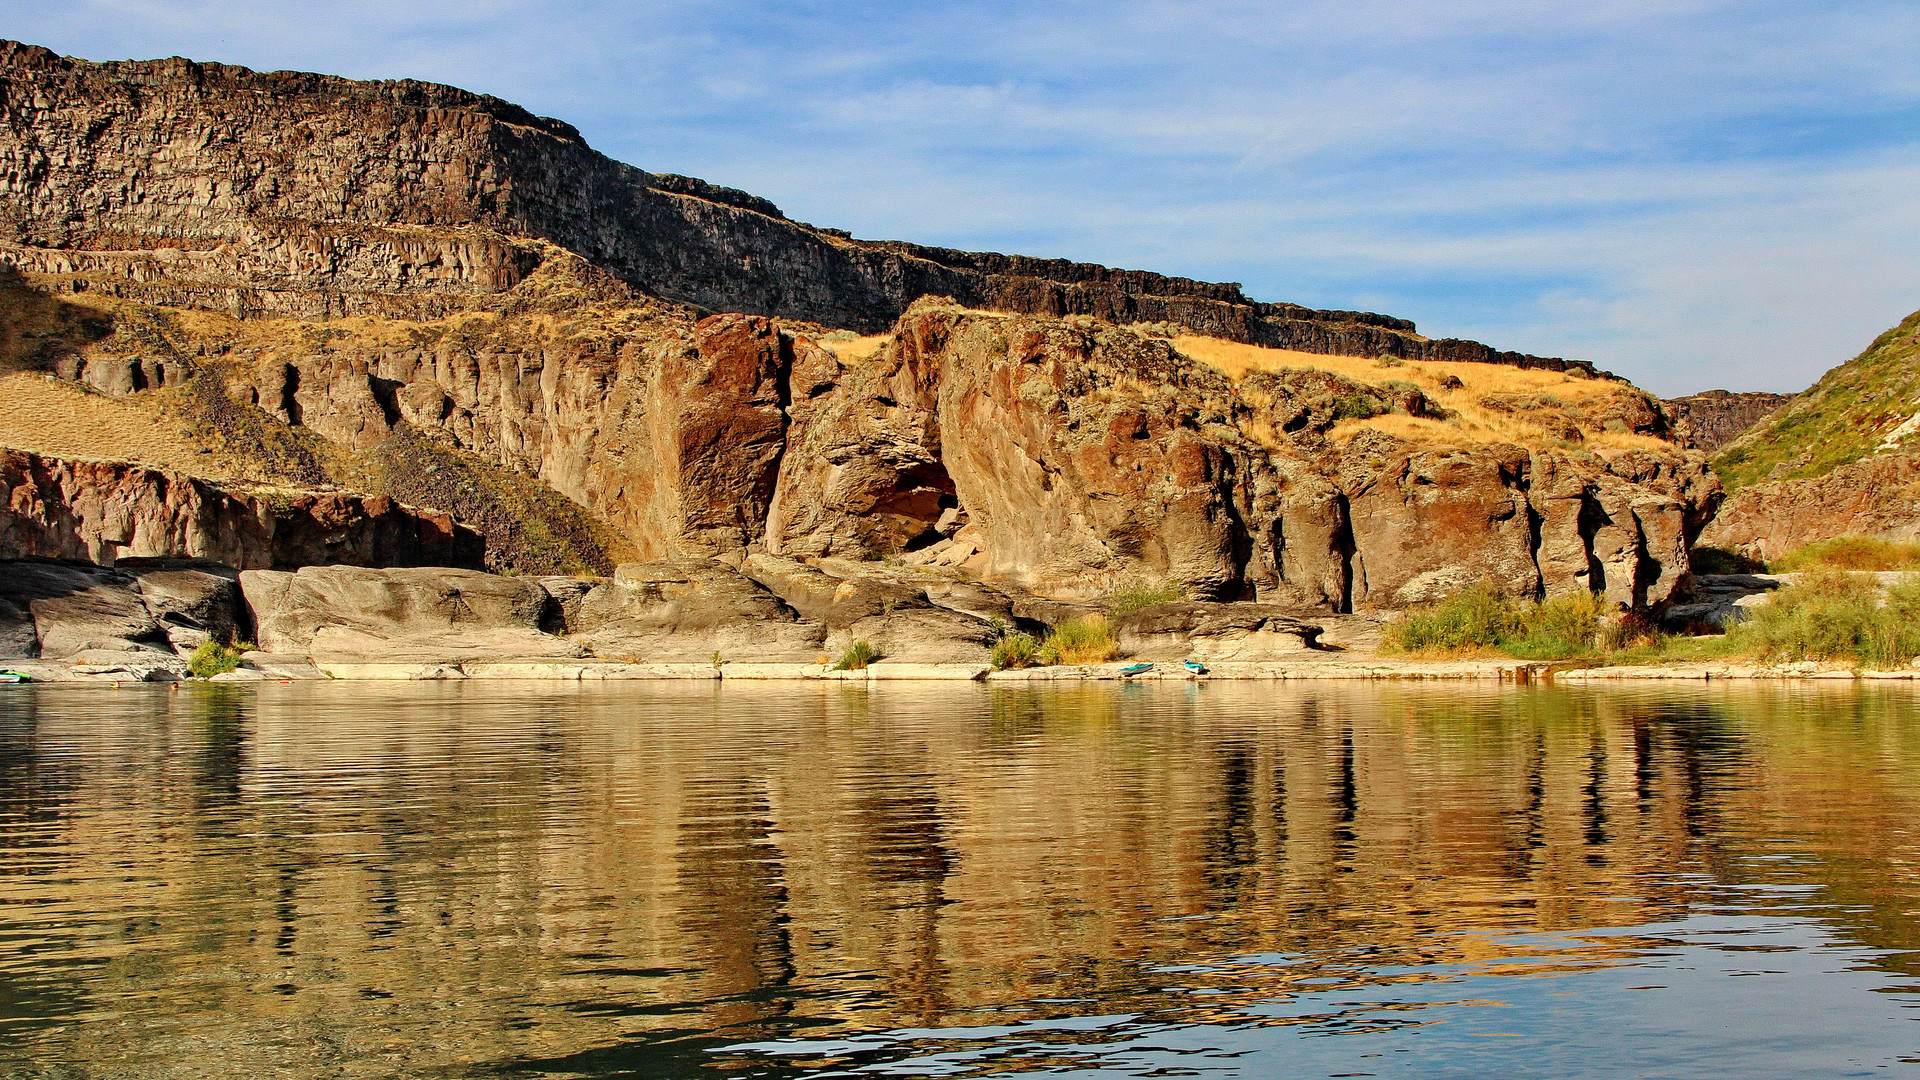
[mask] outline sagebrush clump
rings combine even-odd
[[[879,654],[870,643],[864,640],[858,640],[849,644],[833,667],[834,670],[863,670],[874,660],[878,658]]]
[[[1116,617],[1148,607],[1189,599],[1185,586],[1169,581],[1155,582],[1138,582],[1124,586],[1114,591],[1107,599],[1106,609],[1109,617]]]
[[[1554,660],[1592,655],[1600,645],[1606,614],[1605,600],[1592,593],[1580,592],[1539,602],[1517,600],[1500,593],[1491,583],[1481,582],[1429,607],[1409,611],[1385,628],[1387,646],[1401,652],[1452,651],[1498,649],[1521,659]]]
[[[1042,665],[1101,663],[1111,659],[1119,652],[1109,621],[1104,615],[1092,614],[1066,620],[1052,628],[1035,655]]]
[[[1031,635],[1023,632],[1015,632],[1004,636],[991,647],[990,659],[993,667],[1000,670],[1030,667],[1036,663],[1041,643]]]
[[[1769,603],[1753,610],[1749,618],[1728,632],[1729,643],[1742,652],[1767,661],[1841,661],[1879,670],[1909,665],[1920,652],[1920,576],[1911,576],[1882,591],[1874,578],[1861,574],[1826,570],[1810,572],[1802,580],[1774,594]]]
[[[255,649],[251,642],[240,642],[225,644],[209,638],[195,647],[189,655],[187,662],[189,674],[194,677],[204,679],[236,670],[241,665],[243,653]]]

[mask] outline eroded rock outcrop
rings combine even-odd
[[[1183,358],[1162,341],[1100,324],[987,315],[925,303],[900,320],[893,342],[860,363],[814,374],[797,365],[796,445],[815,447],[786,457],[765,543],[770,551],[813,555],[861,546],[884,554],[942,539],[944,522],[966,515],[970,568],[1042,593],[1095,595],[1133,578],[1172,579],[1203,599],[1251,598],[1330,611],[1397,607],[1428,600],[1485,577],[1522,596],[1586,587],[1635,606],[1664,602],[1685,574],[1687,545],[1716,505],[1720,490],[1700,455],[1676,451],[1539,450],[1499,444],[1436,449],[1367,430],[1338,446],[1322,435],[1335,421],[1325,389],[1274,378],[1249,385]],[[810,508],[805,515],[780,512],[787,499]],[[823,448],[814,425],[841,440]]]
[[[1729,496],[1699,538],[1699,543],[1766,562],[1807,544],[1840,536],[1865,536],[1903,542],[1920,542],[1920,458],[1907,454],[1885,454],[1838,467],[1824,476],[1806,479],[1763,482],[1739,489]]]
[[[580,258],[641,292],[714,310],[776,315],[872,331],[888,325],[921,295],[947,295],[973,306],[1051,315],[1084,314],[1115,322],[1170,323],[1220,337],[1316,352],[1498,362],[1558,368],[1584,363],[1499,352],[1477,342],[1420,338],[1410,322],[1381,315],[1252,302],[1236,286],[1063,261],[870,241],[788,220],[765,199],[691,178],[645,172],[595,153],[572,126],[483,95],[421,82],[368,82],[175,59],[92,63],[15,42],[0,42],[0,191],[9,211],[0,257],[79,287],[161,304],[312,318],[364,313],[432,318],[514,287],[553,259]]]
[[[170,671],[176,654],[183,655],[211,635],[224,643],[245,635],[246,628],[235,573],[230,569],[206,564],[136,561],[122,567],[105,567],[74,561],[28,559],[0,561],[0,659],[67,658],[86,653],[131,653],[166,660]]]
[[[386,498],[334,492],[227,489],[213,481],[126,463],[54,458],[0,448],[0,558],[42,557],[84,559],[107,567],[127,557],[197,559],[240,568],[289,567],[324,563],[479,566],[484,550],[479,536],[447,515],[404,506]]]
[[[241,586],[255,626],[257,643],[269,653],[310,655],[317,658],[392,662],[456,662],[496,657],[569,657],[583,655],[582,647],[543,631],[552,597],[535,581],[449,568],[377,569],[341,566],[308,566],[294,572],[255,570],[240,574]]]
[[[1150,661],[1194,659],[1202,661],[1228,661],[1246,659],[1261,659],[1314,649],[1322,631],[1320,626],[1296,617],[1293,609],[1269,604],[1249,603],[1206,604],[1189,602],[1174,602],[1147,607],[1117,617],[1113,622],[1116,640],[1121,650],[1130,657]]]
[[[1663,405],[1674,417],[1676,432],[1676,442],[1685,447],[1715,453],[1793,401],[1794,395],[1762,392],[1734,392],[1716,389],[1664,401]]]

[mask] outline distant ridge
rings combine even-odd
[[[1237,286],[1059,260],[872,241],[790,220],[769,200],[697,179],[644,171],[595,153],[572,126],[489,96],[412,80],[371,82],[174,59],[93,63],[13,41],[0,44],[0,257],[30,272],[64,276],[71,285],[155,303],[304,318],[373,313],[429,317],[515,286],[560,248],[605,271],[632,290],[706,310],[771,315],[871,333],[888,326],[922,295],[948,295],[965,306],[1043,315],[1088,315],[1118,323],[1161,323],[1225,339],[1317,353],[1491,363],[1592,372],[1590,363],[1501,351],[1471,340],[1421,338],[1410,321],[1374,314],[1251,301]]]

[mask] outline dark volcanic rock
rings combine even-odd
[[[1795,395],[1758,392],[1732,392],[1724,390],[1710,390],[1684,397],[1665,400],[1664,405],[1673,418],[1676,440],[1680,445],[1710,453],[1716,452],[1759,422],[1791,402]]]
[[[306,317],[378,313],[429,315],[511,288],[548,261],[577,256],[651,295],[715,310],[778,315],[870,331],[882,330],[921,295],[948,295],[968,306],[1051,315],[1084,314],[1115,322],[1169,323],[1209,335],[1313,352],[1505,363],[1560,369],[1585,363],[1499,352],[1477,342],[1420,338],[1410,322],[1375,314],[1252,302],[1236,286],[1072,262],[870,241],[789,221],[767,200],[691,178],[648,173],[595,153],[571,126],[494,98],[420,82],[363,82],[295,72],[264,72],[181,59],[92,63],[11,41],[0,45],[0,188],[9,209],[0,254],[23,267],[86,288],[158,303]]]

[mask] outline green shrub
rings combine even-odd
[[[1053,627],[1039,647],[1037,657],[1042,665],[1099,663],[1113,658],[1119,652],[1106,616],[1093,614],[1067,620]]]
[[[997,669],[1029,668],[1035,663],[1041,647],[1040,642],[1029,634],[1017,632],[1002,637],[992,648],[990,656],[992,666]]]
[[[858,640],[849,644],[833,667],[833,670],[863,670],[874,660],[878,658],[878,654],[868,641]]]
[[[1437,604],[1409,611],[1384,629],[1388,648],[1404,652],[1497,649],[1521,659],[1558,660],[1594,654],[1605,620],[1606,606],[1603,598],[1583,591],[1537,603],[1517,600],[1502,594],[1488,581],[1456,593]]]
[[[1768,565],[1775,572],[1793,572],[1820,569],[1860,571],[1887,571],[1920,570],[1920,544],[1894,542],[1870,537],[1842,536],[1812,543],[1790,552]]]
[[[1361,393],[1353,393],[1338,400],[1334,412],[1335,420],[1367,419],[1380,415],[1387,410],[1380,402],[1371,396]]]
[[[210,638],[195,646],[187,660],[189,675],[203,679],[237,670],[242,661],[242,654],[253,649],[252,643],[243,642],[227,645]]]
[[[1116,617],[1148,607],[1187,599],[1188,595],[1184,586],[1170,581],[1155,582],[1140,582],[1124,586],[1112,593],[1107,600],[1106,609],[1109,617]]]
[[[1517,658],[1537,660],[1560,660],[1591,654],[1600,635],[1607,606],[1599,595],[1584,591],[1553,598],[1538,604],[1519,605],[1520,629],[1516,634],[1498,643],[1503,650]],[[1624,625],[1629,619],[1607,625],[1611,628]]]
[[[1434,605],[1408,611],[1385,628],[1385,639],[1390,647],[1399,651],[1454,650],[1496,647],[1519,632],[1521,623],[1518,603],[1500,593],[1487,581],[1460,591]]]
[[[1731,630],[1728,636],[1742,651],[1764,661],[1841,661],[1875,669],[1906,666],[1920,651],[1920,579],[1910,578],[1889,588],[1883,597],[1873,577],[1840,571],[1810,571],[1804,579],[1775,593],[1769,604],[1755,609],[1747,620]]]

